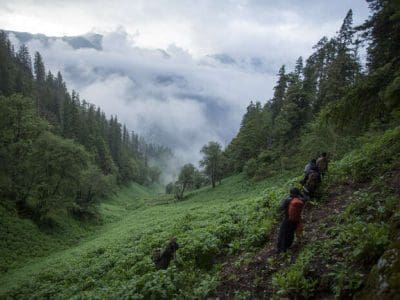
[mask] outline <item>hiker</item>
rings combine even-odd
[[[152,257],[153,262],[155,265],[157,269],[167,269],[169,265],[171,260],[175,258],[175,252],[179,249],[179,245],[177,242],[176,238],[172,238],[168,243],[164,249],[157,249],[153,252]]]
[[[304,186],[307,180],[310,173],[314,171],[319,173],[319,170],[316,163],[316,159],[311,159],[309,163],[305,166],[304,173],[304,178],[299,182]]]
[[[301,215],[306,199],[302,194],[298,188],[291,188],[290,191],[290,196],[284,199],[281,204],[280,209],[284,211],[284,219],[281,225],[279,233],[277,249],[278,253],[286,251],[292,244],[294,239],[295,231],[297,239],[301,239],[302,235],[302,229],[303,227],[301,219]]]
[[[316,164],[320,172],[321,176],[325,176],[324,175],[328,170],[328,162],[327,153],[325,152],[324,151],[318,159],[317,158]]]
[[[315,169],[317,165],[316,164],[316,159],[311,159],[309,163],[305,166],[304,173],[306,174],[310,172],[311,170]]]
[[[315,193],[321,181],[321,177],[320,173],[314,170],[311,170],[311,171],[308,175],[303,187],[305,193],[308,197],[313,198],[315,195]]]

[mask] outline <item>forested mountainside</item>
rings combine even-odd
[[[76,91],[69,92],[60,72],[56,75],[46,70],[40,53],[36,52],[32,63],[31,55],[24,44],[16,52],[4,32],[0,32],[0,74],[1,124],[0,185],[1,197],[14,201],[18,211],[25,215],[30,215],[36,220],[45,220],[53,209],[63,207],[81,216],[92,213],[95,205],[101,198],[113,191],[117,186],[135,182],[146,185],[157,182],[161,172],[158,168],[150,166],[149,161],[161,160],[172,156],[171,150],[160,145],[148,144],[134,132],[129,130],[117,120],[117,116],[106,117],[101,108],[81,99]]]
[[[332,158],[339,159],[359,142],[356,138],[370,131],[382,130],[399,124],[400,59],[398,50],[400,45],[399,8],[395,1],[380,1],[370,0],[369,4],[373,15],[363,24],[354,28],[351,9],[347,14],[336,36],[331,38],[322,37],[314,47],[315,51],[303,61],[302,56],[297,60],[294,71],[288,72],[283,65],[279,71],[273,98],[264,104],[251,102],[243,118],[240,130],[225,151],[226,162],[225,171],[229,174],[243,171],[251,177],[262,178],[289,168],[297,167],[322,151],[329,152]],[[360,45],[367,45],[367,57],[361,57]]]
[[[200,171],[190,162],[183,166],[177,180],[167,185],[165,194],[152,185],[160,173],[148,164],[149,157],[168,155],[169,149],[155,145],[147,145],[135,134],[129,134],[114,116],[108,120],[101,110],[79,99],[76,92],[68,93],[60,75],[46,74],[40,54],[36,53],[32,69],[26,46],[15,52],[5,34],[1,34],[0,67],[0,298],[13,299],[39,298],[212,299],[397,299],[400,292],[400,18],[400,5],[396,1],[368,0],[372,14],[364,24],[354,26],[350,9],[335,37],[322,39],[316,44],[314,53],[305,60],[299,58],[293,71],[288,73],[283,65],[279,72],[273,98],[265,103],[251,102],[243,118],[238,134],[224,150],[219,143],[212,141],[201,149]],[[288,193],[303,190],[288,200],[302,201],[298,231],[293,245],[281,252],[277,245],[290,214],[290,208],[285,209]],[[304,164],[323,153],[328,152],[329,165],[312,194],[304,183]],[[113,188],[119,187],[117,194],[108,195]]]
[[[288,73],[284,64],[279,70],[277,83],[274,88],[273,97],[264,103],[251,101],[242,119],[239,132],[224,150],[217,142],[211,142],[200,150],[206,157],[201,163],[205,168],[204,172],[210,182],[214,185],[216,181],[227,176],[243,172],[250,178],[258,180],[303,166],[305,161],[315,158],[323,152],[328,152],[331,159],[340,159],[347,153],[362,143],[364,135],[399,126],[399,112],[400,102],[398,98],[400,75],[399,69],[400,63],[398,48],[400,44],[399,22],[400,18],[398,5],[389,1],[374,1],[369,1],[372,14],[370,18],[361,25],[353,26],[353,11],[349,10],[335,36],[330,38],[324,36],[314,46],[315,51],[305,60],[300,56],[297,60],[293,71]],[[166,190],[171,192],[174,184],[180,195],[186,181],[191,181],[191,188],[200,188],[204,183],[193,165],[187,164],[181,171],[181,176],[178,181],[169,185]]]

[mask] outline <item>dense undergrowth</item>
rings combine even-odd
[[[62,297],[107,298],[112,297],[141,299],[146,298],[203,298],[212,293],[218,284],[218,275],[222,262],[230,255],[252,253],[267,243],[276,242],[266,240],[277,219],[276,209],[290,186],[295,185],[299,178],[288,173],[258,182],[252,182],[239,175],[228,178],[214,189],[207,187],[193,192],[183,201],[177,202],[170,196],[153,194],[137,185],[101,205],[100,211],[104,218],[104,224],[76,246],[31,261],[21,260],[24,264],[8,264],[9,270],[0,277],[0,293],[1,297],[24,298]],[[307,298],[325,294],[332,294],[339,298],[351,296],[364,287],[369,271],[392,242],[389,220],[398,210],[398,194],[394,193],[389,178],[391,170],[398,168],[400,144],[400,127],[380,135],[376,135],[361,147],[348,154],[340,161],[333,163],[329,177],[321,192],[334,191],[339,185],[348,184],[359,188],[354,192],[345,211],[335,221],[334,226],[326,229],[329,239],[314,241],[303,248],[295,263],[288,268],[277,272],[273,279],[273,292],[277,297],[288,296]],[[180,246],[175,259],[167,270],[156,270],[151,260],[151,254],[154,249],[163,246],[171,237],[176,237]],[[4,254],[6,264],[15,258],[10,247]],[[27,249],[36,242],[32,239],[25,243]],[[50,249],[53,244],[38,236]],[[320,206],[323,210],[324,195]]]
[[[399,191],[395,189],[399,182],[393,182],[393,176],[398,176],[400,164],[400,127],[390,130],[383,134],[377,134],[361,147],[351,152],[340,161],[336,162],[332,168],[328,190],[333,190],[339,185],[348,184],[359,185],[349,200],[349,204],[344,212],[334,219],[334,227],[324,229],[328,231],[328,238],[316,241],[305,247],[294,264],[278,273],[273,277],[274,291],[277,296],[308,298],[331,294],[338,298],[345,298],[352,297],[364,289],[366,280],[372,268],[391,243],[397,243],[392,233],[399,228],[393,226],[394,221],[400,213],[399,198]],[[377,282],[366,296],[374,298],[389,299],[399,290],[397,285],[388,280],[383,282]],[[394,280],[399,279],[400,269],[395,269],[389,278],[393,275]],[[396,260],[394,264],[400,263]]]
[[[400,173],[399,80],[400,7],[394,1],[368,0],[373,15],[357,29],[352,26],[352,10],[348,12],[337,35],[330,39],[324,37],[318,43],[313,54],[303,62],[300,56],[293,71],[288,73],[282,65],[272,99],[263,106],[258,102],[249,104],[238,134],[225,150],[221,170],[224,175],[233,174],[215,188],[206,187],[192,192],[178,202],[170,195],[161,195],[135,184],[108,200],[100,202],[109,186],[130,182],[155,183],[159,173],[146,164],[148,156],[140,152],[138,135],[129,133],[113,116],[109,121],[100,109],[80,100],[75,92],[69,94],[61,76],[46,75],[40,53],[35,54],[34,75],[28,50],[24,45],[16,54],[4,33],[0,33],[0,69],[8,80],[0,82],[0,98],[3,108],[0,155],[0,298],[125,298],[136,299],[205,298],[215,292],[223,262],[236,257],[249,257],[262,247],[274,244],[268,237],[278,220],[277,207],[292,185],[297,185],[300,178],[286,170],[294,170],[299,177],[304,163],[321,151],[327,151],[334,160],[320,192],[321,200],[314,202],[322,211],[328,193],[337,193],[347,186],[351,196],[336,195],[347,207],[318,231],[325,236],[312,238],[299,252],[287,257],[290,261],[274,273],[271,286],[264,287],[277,298],[365,297],[390,299],[400,292],[400,224],[399,197]],[[153,250],[165,245],[174,236],[180,246],[172,263],[167,270],[157,270],[151,260]],[[356,32],[361,33],[368,44],[365,71],[361,66],[358,55],[359,41]],[[164,153],[167,149],[144,145],[146,152]],[[42,224],[52,225],[48,231]]]
[[[79,295],[92,298],[98,297],[165,298],[181,297],[186,298],[203,298],[216,287],[218,277],[219,263],[226,255],[250,250],[263,245],[274,222],[275,208],[292,182],[287,180],[290,176],[284,175],[256,183],[248,181],[240,175],[226,179],[216,189],[204,188],[193,192],[184,201],[176,202],[171,197],[162,195],[143,195],[137,199],[120,197],[102,205],[100,210],[110,222],[88,239],[69,249],[32,262],[23,267],[11,269],[1,277],[0,295],[21,298],[30,297],[73,297]],[[172,236],[177,238],[180,248],[172,265],[166,270],[157,271],[151,260],[152,249],[163,246]],[[121,213],[126,214],[118,222]],[[30,243],[24,243],[28,248]]]
[[[34,221],[29,218],[21,218],[16,210],[12,208],[12,203],[4,201],[0,207],[0,274],[5,274],[11,269],[24,265],[27,261],[45,256],[57,250],[61,250],[79,244],[86,237],[90,236],[93,232],[101,229],[103,225],[119,220],[131,210],[143,204],[144,199],[151,197],[154,193],[149,188],[141,186],[137,184],[133,184],[126,188],[120,190],[118,194],[100,204],[98,217],[89,221],[82,221],[71,216],[66,218],[63,211],[57,212],[57,210],[52,213],[52,217],[54,221],[54,226],[50,228],[38,226]]]

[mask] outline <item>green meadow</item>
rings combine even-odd
[[[276,208],[290,187],[296,185],[300,178],[296,172],[278,175],[261,181],[250,180],[240,174],[226,178],[216,188],[206,187],[188,193],[182,201],[176,201],[172,195],[162,194],[158,187],[148,188],[133,183],[100,204],[97,222],[83,223],[67,217],[50,232],[25,219],[21,219],[8,210],[2,209],[0,298],[35,299],[43,298],[94,299],[122,298],[127,299],[198,299],[214,295],[221,283],[220,275],[227,261],[238,267],[252,261],[260,249],[274,247],[276,240],[268,240],[272,230],[280,219]],[[326,218],[316,230],[314,237],[308,236],[309,243],[287,257],[271,257],[274,261],[283,264],[272,274],[271,286],[263,287],[277,296],[301,295],[305,298],[318,297],[319,293],[328,293],[338,298],[347,297],[368,286],[367,275],[379,257],[397,245],[392,239],[397,228],[399,211],[397,190],[400,130],[396,128],[383,134],[372,135],[359,147],[331,165],[331,170],[320,190],[321,199],[310,202],[317,214],[323,212],[326,201],[344,201],[343,209],[332,218]],[[157,270],[151,259],[154,250],[165,246],[171,238],[176,238],[180,247],[167,270]],[[248,297],[250,292],[238,290],[237,296]],[[397,277],[398,269],[383,274]],[[328,269],[322,275],[317,272],[322,265]],[[330,287],[325,286],[327,281],[332,283]],[[342,196],[338,191],[347,190]],[[263,264],[273,263],[267,259]],[[395,268],[395,263],[387,267]],[[389,283],[396,278],[388,278]]]
[[[27,234],[23,236],[7,236],[1,241],[3,254],[0,295],[25,298],[30,297],[111,297],[115,296],[138,297],[173,297],[177,296],[204,297],[217,285],[218,262],[224,255],[233,254],[262,245],[273,224],[275,210],[271,210],[271,205],[276,205],[285,193],[283,187],[288,185],[287,175],[255,183],[247,180],[239,175],[225,179],[214,189],[206,187],[188,194],[184,201],[176,202],[172,196],[160,194],[151,189],[133,184],[101,204],[100,211],[101,224],[82,224],[72,219],[55,233],[45,233],[28,220],[23,220],[19,229]],[[180,247],[173,265],[167,270],[156,271],[151,260],[151,255],[153,250],[164,245],[171,237],[176,237]],[[4,216],[5,226],[12,226],[13,217],[8,215],[3,211]],[[22,253],[14,253],[18,248]]]

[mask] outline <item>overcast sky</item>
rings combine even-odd
[[[339,28],[344,17],[349,9],[353,8],[355,25],[367,19],[369,12],[365,0],[273,0],[191,1],[111,0],[0,0],[0,29],[41,33],[51,36],[79,35],[91,32],[104,34],[102,51],[91,49],[73,49],[61,40],[45,46],[35,40],[28,44],[32,51],[39,50],[43,55],[46,65],[53,71],[61,70],[69,87],[75,89],[90,102],[100,105],[108,114],[115,114],[132,129],[170,146],[185,160],[198,161],[200,147],[210,140],[216,140],[226,144],[237,131],[246,106],[250,100],[267,101],[271,96],[279,66],[286,63],[290,68],[299,56],[307,57],[312,51],[312,47],[324,35],[333,36]],[[11,37],[15,44],[19,42]]]
[[[307,51],[314,41],[325,34],[333,34],[350,7],[354,10],[356,22],[360,22],[368,16],[368,9],[365,0],[340,0],[336,1],[320,0],[236,0],[226,1],[218,0],[184,1],[168,0],[162,1],[146,0],[1,0],[0,13],[0,27],[18,31],[25,31],[50,35],[79,35],[93,30],[97,32],[112,31],[122,25],[129,34],[136,36],[135,41],[139,47],[167,48],[172,43],[187,50],[193,55],[201,55],[218,52],[232,51],[242,53],[267,53],[280,49],[285,53],[295,48],[300,53]]]

